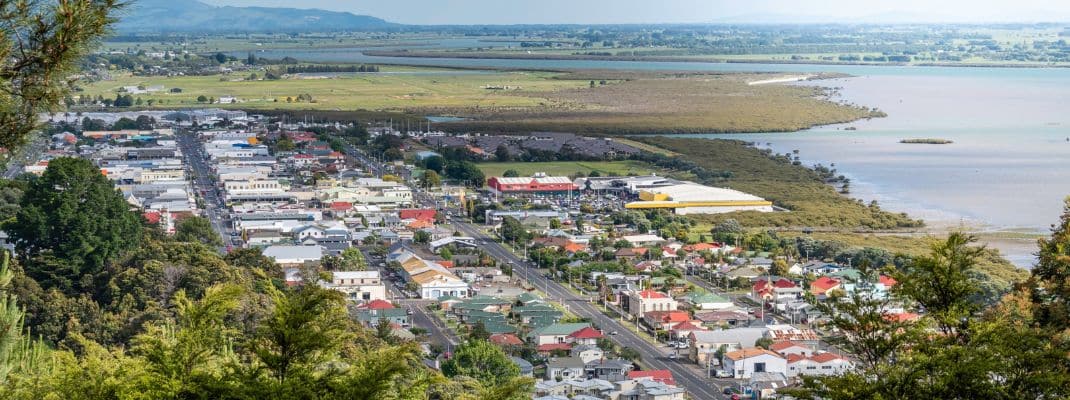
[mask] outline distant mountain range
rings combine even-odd
[[[118,34],[141,33],[195,32],[271,32],[355,30],[380,30],[402,26],[375,17],[315,9],[301,9],[291,8],[214,6],[195,0],[136,0],[124,10],[116,27]]]

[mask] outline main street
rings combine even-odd
[[[527,263],[483,233],[479,228],[469,223],[455,221],[451,224],[459,231],[468,236],[481,240],[483,244],[481,248],[500,261],[514,266],[514,273],[527,281],[538,289],[543,290],[550,299],[559,302],[571,312],[581,317],[587,318],[608,333],[615,330],[618,334],[606,336],[621,346],[634,349],[641,355],[641,361],[650,368],[670,370],[678,383],[695,399],[719,399],[721,388],[706,378],[702,370],[686,361],[685,357],[670,359],[667,352],[648,342],[632,330],[634,328],[604,314],[586,298],[581,298],[560,284],[545,277],[537,269],[527,267]]]
[[[192,133],[184,132],[177,135],[177,140],[192,177],[193,189],[204,202],[206,215],[215,231],[220,235],[225,246],[229,246],[231,239],[230,230],[222,219],[227,215],[226,208],[222,200],[221,193],[211,178],[211,171],[206,162],[203,148]]]

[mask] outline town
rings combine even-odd
[[[656,175],[610,176],[551,176],[546,174],[479,177],[478,184],[436,175],[435,166],[451,162],[442,154],[488,154],[499,148],[518,154],[531,148],[558,153],[564,147],[590,156],[610,158],[643,150],[607,139],[588,139],[568,134],[538,134],[528,137],[448,136],[432,132],[401,132],[389,126],[342,126],[330,123],[290,123],[246,112],[205,109],[191,112],[97,113],[76,117],[51,116],[53,127],[74,130],[54,133],[46,149],[24,164],[21,173],[41,175],[55,157],[80,157],[92,160],[149,222],[170,233],[191,220],[202,219],[212,228],[220,252],[255,250],[272,259],[284,270],[286,286],[316,285],[344,293],[351,318],[368,327],[422,345],[426,364],[438,369],[467,337],[483,338],[503,349],[524,375],[536,378],[535,399],[651,399],[777,397],[778,391],[797,385],[802,377],[837,374],[854,369],[853,357],[825,341],[825,315],[815,305],[836,292],[886,297],[896,282],[891,277],[820,259],[748,250],[729,232],[709,232],[696,240],[672,232],[685,215],[740,211],[783,212],[755,195]],[[371,146],[356,146],[331,132],[366,131],[373,143],[391,142],[397,159],[388,161]],[[886,310],[889,318],[908,320],[919,317],[900,307]],[[134,129],[110,129],[128,123],[136,120]]]

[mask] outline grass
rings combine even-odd
[[[712,225],[729,218],[735,219],[747,228],[768,228],[791,229],[815,228],[863,230],[883,230],[914,227],[921,223],[903,214],[891,213],[849,198],[836,192],[834,188],[824,183],[818,174],[808,168],[779,159],[774,159],[742,141],[659,137],[638,138],[642,142],[676,152],[682,157],[710,170],[731,172],[731,177],[716,184],[760,196],[790,211],[769,213],[751,212],[738,212],[725,214],[695,215],[695,219],[701,223]]]
[[[535,109],[486,112],[470,111],[475,115],[473,120],[441,124],[458,131],[530,131],[551,130],[601,134],[686,133],[795,131],[818,125],[847,122],[871,116],[870,110],[833,103],[823,99],[824,89],[782,84],[760,85],[747,85],[748,81],[772,76],[749,74],[701,74],[671,75],[635,74],[629,79],[604,85],[561,90],[537,95],[551,100],[548,106]],[[583,71],[582,76],[593,79],[599,75]],[[614,73],[604,73],[610,79],[618,76]]]
[[[567,176],[582,172],[587,175],[596,170],[604,176],[626,176],[630,174],[641,175],[648,175],[657,171],[657,169],[645,163],[637,161],[597,161],[593,162],[579,161],[560,161],[558,162],[500,162],[482,163],[476,164],[486,176],[502,176],[506,170],[516,170],[520,176],[530,176],[538,172],[543,172],[550,175]]]
[[[381,73],[354,74],[327,79],[244,80],[250,73],[204,76],[152,77],[117,75],[113,79],[83,85],[81,94],[114,98],[122,86],[159,86],[182,89],[181,93],[160,92],[135,96],[143,100],[141,107],[164,109],[211,106],[228,108],[317,112],[377,111],[402,112],[418,115],[448,115],[465,117],[469,120],[436,124],[437,128],[452,131],[512,132],[557,131],[610,135],[637,133],[663,133],[795,131],[816,125],[847,122],[871,116],[870,110],[823,101],[824,91],[820,88],[778,84],[747,85],[748,81],[772,76],[767,74],[671,74],[643,72],[597,71],[572,72],[485,71],[389,66],[383,66]],[[240,101],[235,104],[208,104],[197,102],[199,96],[214,98],[233,96]],[[312,95],[314,102],[286,101],[302,94]],[[486,87],[508,87],[502,91]]]
[[[554,101],[531,94],[547,94],[559,90],[580,88],[588,83],[579,81],[551,79],[556,74],[545,72],[488,72],[383,66],[380,73],[355,74],[331,79],[306,79],[294,78],[269,81],[265,80],[247,81],[248,73],[210,76],[151,77],[120,75],[111,80],[92,83],[84,86],[84,94],[114,98],[122,86],[147,86],[163,85],[166,89],[181,88],[183,93],[154,93],[135,96],[145,100],[154,99],[156,108],[209,106],[195,100],[200,96],[218,98],[222,96],[233,96],[239,99],[239,103],[219,106],[230,108],[256,109],[329,110],[391,110],[395,111],[449,109],[506,109],[540,107]],[[287,102],[287,97],[294,98],[301,94],[310,94],[315,102]],[[485,86],[509,86],[511,90],[488,90]]]

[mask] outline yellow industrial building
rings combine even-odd
[[[676,214],[710,214],[743,211],[773,212],[772,202],[743,192],[725,188],[717,188],[689,182],[680,182],[661,186],[642,188],[638,194],[639,200],[625,204],[626,209],[639,209],[672,208]]]

